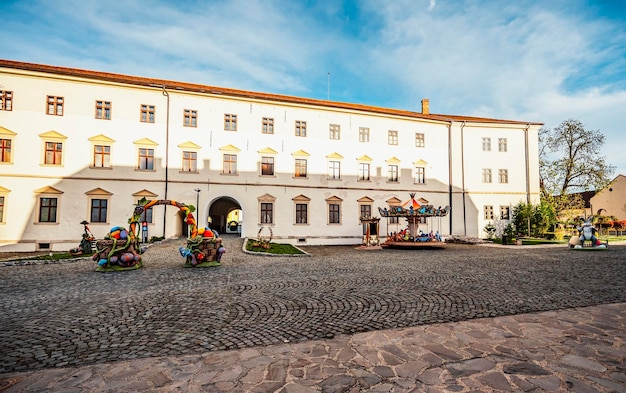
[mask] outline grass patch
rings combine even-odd
[[[522,238],[522,245],[529,245],[550,244],[567,244],[569,239],[565,240],[551,240],[543,238]]]
[[[256,240],[249,239],[246,245],[246,250],[248,251],[266,253],[270,254],[287,255],[294,255],[305,254],[301,250],[289,244],[269,243],[263,243],[269,246],[269,248],[262,247],[260,243]]]
[[[19,257],[14,260],[50,260],[55,261],[68,259],[72,259],[80,257],[88,257],[92,254],[87,255],[87,254],[79,256],[72,256],[71,254],[67,253],[54,253],[51,255],[48,254],[35,256],[25,257]]]

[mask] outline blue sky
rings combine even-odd
[[[601,131],[607,138],[603,149],[607,162],[617,168],[614,174],[626,174],[626,5],[623,1],[541,0],[530,1],[430,0],[319,0],[241,0],[219,1],[197,0],[45,0],[0,0],[1,25],[0,58],[199,83],[210,85],[419,111],[421,98],[429,98],[431,113],[479,116],[545,123],[549,129],[570,118],[580,120],[587,129]]]

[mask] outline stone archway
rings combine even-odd
[[[214,199],[211,203],[209,209],[209,217],[211,224],[210,223],[211,228],[215,229],[221,234],[227,233],[226,228],[228,224],[227,219],[229,213],[235,210],[242,210],[241,206],[238,201],[228,196],[224,196]]]

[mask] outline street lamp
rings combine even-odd
[[[199,218],[200,217],[199,212],[200,212],[199,207],[199,195],[201,191],[200,187],[193,190],[197,193],[196,208],[196,225],[198,225],[200,223]]]

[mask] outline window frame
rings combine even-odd
[[[300,137],[306,137],[307,135],[307,121],[295,120],[295,136]]]
[[[509,182],[508,169],[499,169],[498,172],[498,178],[499,184],[508,184]]]
[[[273,216],[274,218],[274,203],[269,201],[260,201],[260,224],[273,225],[274,223]]]
[[[295,158],[294,161],[294,178],[307,178],[308,176],[308,160],[305,158]],[[302,168],[304,168],[304,174],[302,174]],[[301,164],[303,163],[304,165]]]
[[[96,99],[95,106],[95,119],[106,120],[111,120],[112,109],[112,105],[111,101],[97,100]]]
[[[0,111],[12,111],[13,109],[13,100],[14,98],[13,91],[4,90],[0,90]]]
[[[112,146],[108,144],[93,144],[92,149],[92,164],[91,168],[112,168],[111,161],[111,150]],[[95,151],[99,148],[108,148],[108,152],[103,151],[99,152]],[[99,160],[102,165],[97,165],[96,163],[99,155],[103,158]],[[108,163],[104,162],[106,157],[108,157]]]
[[[489,152],[491,152],[492,151],[491,146],[491,138],[489,137],[482,137],[482,151]]]
[[[332,140],[340,140],[341,138],[341,126],[338,124],[329,124],[329,139]]]
[[[236,132],[237,130],[237,123],[238,119],[236,114],[229,114],[225,113],[224,116],[224,129],[225,131],[229,131]]]
[[[237,164],[238,158],[237,154],[229,153],[222,153],[222,168],[221,175],[237,175]],[[225,170],[228,168],[228,171]],[[229,160],[226,159],[229,158]]]
[[[425,134],[423,133],[417,133],[416,131],[415,136],[415,146],[420,148],[424,148],[425,146]]]
[[[417,166],[413,169],[415,169],[414,174],[414,184],[426,184],[426,168],[422,166]]]
[[[372,216],[372,204],[366,203],[359,203],[359,208],[360,218],[371,218]]]
[[[142,171],[149,171],[153,172],[156,171],[156,167],[155,150],[154,148],[146,147],[138,147],[137,151],[138,159],[137,170]],[[145,163],[145,168],[141,166]]]
[[[500,205],[500,219],[503,220],[510,220],[510,206],[506,205]]]
[[[144,104],[140,104],[140,122],[154,124],[156,119],[156,106],[154,105]]]
[[[388,130],[388,144],[391,145],[397,146],[398,144],[398,131],[396,130]]]
[[[48,166],[63,166],[63,157],[64,159],[63,148],[64,142],[62,141],[44,140],[44,156],[43,165]],[[51,163],[49,159],[51,153],[52,155]],[[58,156],[58,162],[56,161]]]
[[[395,164],[387,164],[387,183],[399,183],[399,165]]]
[[[262,117],[262,131],[261,129],[262,134],[274,134],[274,118],[264,117]]]
[[[493,182],[492,175],[492,169],[490,168],[482,168],[482,183],[485,184],[490,184]]]
[[[47,95],[46,104],[46,111],[45,111],[47,115],[62,116],[64,115],[64,97],[58,96]]]
[[[271,156],[261,156],[260,169],[260,176],[264,176],[273,177],[275,176],[275,157]]]
[[[89,212],[90,222],[92,223],[96,223],[100,224],[104,223],[108,223],[109,213],[109,198],[94,197],[89,199],[89,204],[90,208]],[[94,201],[104,202],[104,206],[94,206]],[[97,213],[97,217],[94,216],[94,208]],[[104,215],[104,219],[102,221],[102,215]],[[96,217],[96,219],[93,218]]]
[[[182,164],[181,167],[181,172],[186,173],[198,173],[197,151],[183,150],[181,153]]]
[[[196,110],[187,109],[183,109],[183,126],[186,127],[197,128],[197,123],[198,111]]]
[[[508,150],[508,143],[507,138],[498,138],[498,151],[501,152],[507,152]]]
[[[370,129],[367,127],[359,127],[359,142],[366,143],[370,141]]]
[[[341,223],[341,203],[334,201],[332,202],[328,202],[327,204],[327,208],[328,214],[327,223],[330,225],[340,225]]]
[[[328,163],[328,169],[327,180],[341,180],[341,161],[337,160],[329,160]]]
[[[37,223],[42,224],[58,224],[60,199],[58,196],[54,196],[40,195],[38,197],[37,208]],[[48,216],[54,216],[53,219],[42,220],[44,209],[48,210]],[[54,205],[48,205],[44,206],[44,200],[54,201]]]
[[[493,205],[484,205],[483,210],[484,208],[484,220],[494,220],[494,214]]]
[[[371,181],[371,164],[368,162],[358,162],[358,168],[357,181],[367,182]]]
[[[12,164],[13,155],[12,153],[13,139],[8,137],[4,137],[0,135],[0,164]]]

